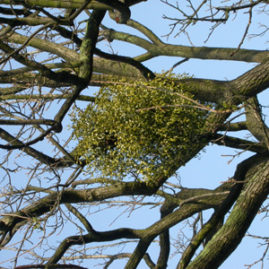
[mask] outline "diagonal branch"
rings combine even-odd
[[[241,163],[241,168],[243,172],[240,177],[241,179],[247,181],[243,189],[240,194],[234,207],[226,222],[208,243],[203,250],[194,261],[189,264],[188,269],[194,269],[198,268],[202,269],[211,268],[218,268],[227,257],[231,254],[241,241],[257,213],[260,207],[266,198],[269,192],[269,183],[268,179],[269,175],[269,166],[268,157],[264,157],[256,155]]]
[[[75,87],[73,91],[72,96],[66,100],[59,111],[55,117],[55,121],[60,124],[72,105],[80,94],[82,90],[84,90],[88,85],[90,81],[92,75],[93,67],[93,55],[96,44],[99,31],[99,26],[105,14],[105,11],[98,11],[94,10],[88,20],[84,38],[82,41],[80,49],[80,63],[79,72],[78,76],[81,81],[81,83]]]
[[[264,121],[262,117],[262,114],[261,109],[258,102],[257,97],[252,97],[245,102],[246,118],[246,124],[248,128],[249,131],[254,135],[257,140],[266,145],[267,151],[269,148],[269,130]]]
[[[4,129],[0,128],[0,137],[5,140],[9,142],[12,147],[13,144],[14,148],[20,148],[24,150],[24,152],[36,159],[42,163],[46,164],[51,167],[52,167],[61,163],[61,161],[58,161],[33,148],[29,146],[27,146],[22,142],[10,134],[6,131]],[[67,166],[73,165],[67,162],[66,163]],[[63,163],[62,163],[63,165],[65,164]]]
[[[238,61],[253,62],[262,63],[266,59],[268,59],[269,55],[268,51],[256,50],[240,49],[234,54],[233,54],[236,48],[230,48],[208,47],[199,47],[178,45],[174,45],[161,42],[155,43],[158,40],[154,40],[154,43],[150,42],[145,39],[128,33],[116,31],[112,29],[104,27],[106,29],[101,32],[108,40],[118,40],[130,43],[138,46],[144,48],[147,52],[147,60],[154,57],[159,56],[174,56],[186,58],[204,59],[211,60],[211,59],[218,60],[229,60]],[[143,61],[146,55],[143,54],[141,55],[134,58],[139,61]],[[137,29],[143,33],[146,31],[143,29],[140,30],[137,26]]]
[[[225,135],[219,134],[215,134],[212,138],[211,142],[216,144],[218,145],[222,145],[238,149],[246,150],[258,153],[265,153],[267,152],[267,148],[261,143],[258,143],[247,140],[242,139]]]

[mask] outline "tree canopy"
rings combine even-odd
[[[269,189],[269,132],[266,123],[266,109],[260,99],[260,94],[267,94],[269,83],[269,50],[246,46],[249,37],[265,40],[269,28],[263,20],[268,13],[268,1],[227,1],[224,6],[222,1],[161,1],[166,13],[158,24],[169,23],[165,37],[155,33],[145,23],[137,21],[133,14],[137,7],[152,7],[157,2],[141,0],[78,0],[74,1],[0,0],[0,50],[1,56],[0,87],[0,116],[1,182],[0,250],[2,266],[17,268],[89,268],[96,264],[103,268],[110,268],[120,260],[120,266],[126,268],[186,268],[190,269],[218,268],[238,247],[258,213],[268,216],[267,198]],[[217,145],[234,149],[233,161],[237,165],[229,180],[222,180],[215,189],[203,188],[204,179],[199,180],[199,185],[187,187],[178,180],[177,174],[197,157],[203,158],[205,149]],[[194,74],[178,73],[177,68],[188,63],[194,66],[193,59],[221,61],[249,63],[247,71],[227,81],[214,78],[198,78]],[[219,30],[231,44],[228,48],[216,40],[217,46],[195,46],[192,41],[192,30],[197,28],[201,36],[197,39],[209,42]],[[246,18],[239,41],[235,44],[223,27],[242,17]],[[261,239],[266,248],[247,268],[260,264],[264,265],[269,246],[268,236],[249,235]],[[162,71],[153,61],[159,58],[164,62]],[[164,56],[177,61],[172,65],[165,64]],[[121,214],[119,209],[126,213],[118,225],[113,226]],[[146,223],[152,209],[155,220]],[[141,210],[144,220],[134,217]],[[150,18],[150,9],[143,12]],[[179,238],[170,235],[176,230]],[[101,213],[103,221],[97,220]],[[137,49],[127,49],[131,45]],[[179,36],[185,36],[185,42]],[[207,169],[212,169],[212,162]]]

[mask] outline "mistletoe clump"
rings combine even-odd
[[[96,97],[96,101],[88,106],[85,110],[79,111],[74,119],[74,125],[75,135],[79,142],[76,151],[76,155],[85,160],[90,170],[95,173],[99,172],[106,176],[121,178],[130,174],[140,180],[147,180],[157,173],[167,174],[170,166],[174,161],[178,164],[184,164],[188,156],[189,151],[199,142],[199,137],[206,118],[207,112],[197,107],[197,101],[193,100],[193,96],[177,82],[179,78],[172,77],[158,76],[154,79],[149,81],[129,81],[122,79],[102,87]]]

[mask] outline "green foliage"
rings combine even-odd
[[[124,80],[116,81],[101,88],[96,97],[95,103],[90,105],[83,111],[78,111],[73,119],[73,124],[75,135],[79,142],[75,155],[86,160],[89,170],[95,173],[99,171],[103,175],[118,179],[130,174],[139,180],[148,180],[157,173],[167,174],[172,163],[183,164],[188,157],[188,152],[199,143],[199,136],[208,112],[197,107],[197,101],[192,100],[193,96],[178,83],[178,77],[160,75],[150,81],[137,81],[131,82]]]

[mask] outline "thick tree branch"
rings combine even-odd
[[[161,42],[157,42],[158,40],[154,39],[154,44],[140,37],[123,32],[115,31],[112,29],[107,28],[101,33],[110,40],[118,40],[130,43],[136,45],[145,49],[150,56],[147,57],[147,59],[152,58],[158,56],[175,56],[179,57],[200,59],[229,60],[261,63],[265,60],[269,58],[269,54],[268,51],[251,50],[245,49],[241,49],[234,53],[236,48],[228,48],[206,47],[196,47],[177,45],[173,45]],[[138,61],[144,57],[141,55],[134,58]],[[137,27],[142,33],[145,32],[144,29],[140,29]],[[150,35],[152,39],[153,38],[152,34]]]
[[[233,123],[229,122],[224,124],[219,130],[222,131],[239,131],[246,130],[248,129],[245,121],[241,122],[237,122]]]
[[[188,203],[180,202],[183,204],[180,208],[166,216],[157,222],[150,226],[144,230],[144,235],[137,246],[135,251],[132,256],[127,263],[126,268],[131,269],[136,267],[142,258],[146,251],[151,241],[158,235],[166,231],[171,227],[175,225],[185,219],[202,210],[214,207],[219,205],[227,195],[226,191],[222,196],[216,195],[215,197],[214,192],[223,188],[226,189],[228,184],[223,185],[212,192],[207,193],[206,197],[202,195],[201,196],[197,195],[196,199],[191,201]],[[164,206],[173,210],[171,209],[177,205],[169,203]],[[186,190],[176,196],[180,197],[183,196],[183,197],[187,194]],[[196,190],[191,190],[191,193],[196,192]],[[205,190],[201,190],[202,193],[207,191]]]
[[[245,102],[246,118],[246,124],[248,128],[249,131],[254,135],[257,140],[266,145],[267,150],[269,150],[269,130],[264,121],[262,117],[262,113],[258,101],[256,97],[254,97],[249,99]]]
[[[22,94],[20,95],[10,94],[6,91],[4,96],[0,96],[0,100],[17,100],[18,102],[31,101],[35,101],[39,100],[46,101],[50,101],[59,99],[63,99],[70,98],[71,94],[70,93],[62,94],[56,94],[32,95]],[[29,124],[43,124],[52,125],[56,122],[55,121],[48,119],[42,119],[38,120],[25,120],[25,123],[22,123],[22,121],[18,121],[18,124]],[[93,102],[95,101],[95,97],[84,95],[79,95],[76,100],[81,101],[89,102]],[[4,90],[10,90],[10,93],[11,92],[13,88],[9,88]],[[17,89],[18,88],[13,89],[16,91]],[[11,120],[9,124],[12,124]],[[1,93],[1,89],[0,87],[0,91]]]
[[[14,234],[20,226],[24,225],[26,220],[30,220],[31,218],[38,217],[50,211],[54,206],[56,200],[58,204],[69,203],[87,203],[106,200],[115,197],[127,195],[151,195],[156,192],[156,186],[152,185],[152,186],[142,182],[122,182],[120,183],[114,183],[109,186],[85,190],[78,190],[68,189],[61,192],[61,197],[58,197],[58,192],[54,192],[41,199],[21,210],[13,214],[4,216],[0,221],[0,230],[3,233],[10,231]],[[196,212],[206,209],[219,206],[219,204],[227,195],[226,191],[230,188],[231,184],[225,184],[213,191],[202,189],[183,189],[174,199],[167,201],[165,205],[171,211],[186,200],[192,197],[197,196],[196,200],[189,201],[176,211],[168,215],[153,225],[144,230],[142,230],[144,235],[148,234],[155,237],[180,221],[190,216]],[[218,193],[224,190],[223,195],[214,195],[214,192]],[[210,194],[206,196],[205,194]]]
[[[256,96],[256,95],[269,87],[269,60],[264,60],[262,63],[230,82],[231,89],[234,96],[236,98],[238,97],[240,101],[240,95],[244,98]]]
[[[167,228],[167,230],[160,234],[160,251],[158,259],[156,265],[155,269],[163,269],[167,268],[167,263],[169,258],[170,250],[170,238],[169,231]],[[166,206],[162,206],[160,211],[161,213],[161,218],[163,218],[169,214],[173,211],[173,208],[167,208]]]
[[[47,8],[45,7],[61,8],[70,9],[79,8],[83,5],[85,1],[83,0],[71,1],[73,0],[68,1],[64,1],[56,0],[48,1],[28,0],[27,1],[23,0],[19,0],[13,3],[12,1],[8,0],[1,0],[0,2],[1,4],[12,5],[21,5],[30,7],[34,8],[35,7],[42,7]],[[113,8],[108,4],[110,3],[105,3],[105,1],[101,1],[95,0],[94,1],[90,1],[88,5],[85,7],[88,9],[101,9],[105,10]]]
[[[222,203],[215,209],[215,213],[213,214],[209,220],[201,229],[192,239],[188,246],[185,250],[177,267],[177,269],[184,269],[189,263],[195,253],[195,252],[208,235],[217,227],[219,222],[222,221],[224,217],[228,211],[232,206],[234,202],[237,198],[242,188],[243,184],[235,184],[231,189],[230,193],[228,195]],[[235,174],[234,179],[241,182],[242,178],[242,172],[239,167],[239,169]],[[249,160],[246,162],[249,163]]]
[[[146,237],[141,239],[140,243],[142,247],[139,251],[138,247],[128,262],[127,267],[128,269],[136,267],[132,264],[137,265],[143,256],[143,254],[147,249],[148,240],[150,241],[154,239],[154,237],[168,229],[168,228],[181,221],[180,217],[184,210],[182,210],[189,206],[183,202],[183,206],[174,212],[170,214],[146,229]],[[220,206],[220,211],[216,211],[216,220],[218,220],[220,215],[222,216],[223,208],[225,212],[231,207],[233,203],[236,199],[240,192],[243,184],[236,184],[232,191],[227,198],[226,194],[224,199],[221,199],[221,202],[217,204],[216,208]],[[249,168],[255,164],[258,166],[257,162],[258,163],[266,158],[256,155],[242,162],[238,167],[234,176],[234,179],[240,182],[243,180]],[[196,212],[200,212],[196,205],[201,206],[203,203],[196,200],[197,204],[196,203],[190,208],[188,208],[188,213],[191,213],[192,216],[194,212],[191,210],[196,210]],[[206,266],[201,268],[216,268],[215,267]],[[212,228],[210,224],[207,233]],[[213,200],[216,199],[216,196],[212,195]],[[225,183],[222,187],[226,188],[227,186]],[[201,199],[204,199],[203,195],[201,195]],[[193,268],[200,268],[194,266]],[[205,202],[208,203],[209,199]],[[268,184],[267,184],[269,189],[269,182]],[[206,208],[200,209],[202,210]]]
[[[145,254],[149,246],[154,238],[147,236],[146,238],[140,239],[140,240],[132,255],[128,261],[125,267],[125,269],[133,269],[137,268],[138,265]]]
[[[99,232],[95,231],[84,235],[76,236],[71,236],[62,241],[60,245],[57,249],[55,253],[49,260],[47,264],[48,265],[57,263],[68,249],[73,245],[82,245],[94,242],[98,242],[111,241],[124,238],[131,238],[133,239],[138,238],[141,236],[139,231],[132,229],[123,228],[119,229],[105,232]]]
[[[2,68],[0,72],[0,103],[0,122],[4,127],[0,131],[1,147],[6,149],[1,164],[3,179],[1,201],[3,208],[0,219],[0,240],[1,250],[10,250],[8,243],[12,244],[17,253],[14,257],[14,268],[20,255],[25,253],[40,261],[31,267],[48,268],[77,267],[56,263],[69,260],[104,259],[104,267],[108,268],[116,259],[128,259],[127,268],[136,268],[143,258],[151,269],[166,269],[169,263],[170,247],[176,248],[169,236],[169,230],[204,210],[213,209],[214,213],[206,224],[201,219],[201,231],[196,233],[198,225],[192,223],[194,236],[178,264],[178,268],[217,268],[238,245],[269,191],[269,166],[268,161],[269,133],[256,95],[269,88],[269,52],[265,50],[245,49],[235,48],[188,46],[167,44],[151,30],[130,18],[130,6],[142,2],[141,0],[0,0],[0,49]],[[165,113],[174,107],[202,109],[197,135],[191,145],[183,143],[175,147],[173,158],[160,173],[152,172],[153,176],[146,181],[139,180],[141,174],[135,163],[130,178],[123,173],[123,179],[104,177],[101,172],[88,177],[84,174],[95,169],[86,164],[87,157],[80,152],[71,129],[62,130],[73,116],[71,108],[75,108],[79,114],[88,104],[80,101],[92,102],[93,111],[102,100],[92,96],[96,89],[87,86],[101,86],[104,91],[109,87],[128,89],[137,85],[143,87],[145,80],[154,78],[155,74],[143,62],[159,56],[168,56],[180,58],[175,62],[182,63],[192,59],[238,61],[257,64],[246,65],[251,69],[233,80],[218,80],[191,77],[170,81],[176,88],[191,95],[189,99],[193,101],[190,105],[164,104],[147,106],[142,109],[157,121],[159,113]],[[238,165],[235,176],[214,190],[185,188],[168,183],[182,165],[188,164],[210,142],[246,151],[251,151],[257,154]],[[126,225],[98,232],[88,218],[81,213],[90,206],[91,213],[107,209],[112,210],[117,206],[132,213],[140,207],[151,206],[160,211],[160,218],[142,228],[132,229]],[[186,0],[187,6],[170,4],[186,19],[175,21],[183,26],[181,30],[201,21],[219,23],[228,21],[230,13],[248,7],[250,20],[243,35],[243,41],[250,25],[254,5],[263,3],[264,12],[269,3],[260,1],[216,9],[210,5],[211,13],[201,15],[209,2],[202,0],[198,3]],[[96,48],[99,41],[101,47],[105,38],[110,42],[114,40],[124,45],[135,45],[144,51],[131,58],[120,50],[118,54],[104,52]],[[74,217],[78,230],[68,234],[46,258],[46,236],[57,232],[62,228],[67,230],[66,221],[72,222]],[[101,22],[106,10],[110,13],[111,18],[119,23],[125,23],[126,33],[102,26]],[[158,94],[167,90],[166,83],[177,64],[157,78],[161,86],[152,86]],[[104,253],[111,247],[111,252],[116,250],[115,246],[130,244],[137,244],[133,253]],[[160,249],[157,261],[152,261],[147,250],[159,236]],[[39,232],[39,227],[45,233],[35,245],[40,249],[29,249],[26,241]],[[251,132],[258,142],[232,136],[230,131]],[[220,224],[230,208],[234,208],[225,224],[218,230]],[[27,180],[23,177],[16,183],[18,173],[27,168]],[[246,114],[246,122],[234,123],[235,118]],[[36,160],[31,163],[24,164],[25,153]],[[127,26],[139,31],[139,36],[128,33]],[[171,120],[182,117],[174,110]],[[205,240],[206,244],[198,257],[196,254]],[[185,132],[185,125],[181,123],[179,133]],[[118,119],[118,113],[109,112],[111,116]],[[68,209],[73,214],[72,218],[65,214]],[[100,255],[91,255],[92,251],[100,251]],[[118,242],[100,244],[95,242],[108,242],[114,240]],[[55,154],[54,158],[47,155],[46,151]],[[170,124],[169,118],[164,124],[169,128]],[[163,151],[156,146],[156,154]],[[164,111],[154,111],[157,106]],[[127,121],[123,121],[123,126],[129,126]],[[81,224],[87,232],[81,232]],[[52,237],[49,245],[55,245]],[[144,159],[156,158],[148,155]],[[29,264],[20,268],[31,268]],[[90,135],[93,128],[90,121]],[[268,210],[265,205],[261,212]],[[269,28],[264,26],[264,34]],[[180,237],[178,243],[183,248]],[[132,147],[132,134],[129,141]],[[182,149],[184,154],[176,153]],[[68,208],[60,209],[63,204]],[[136,113],[130,120],[135,120]],[[107,117],[102,120],[107,124]],[[236,116],[228,117],[235,112]],[[112,118],[110,125],[114,127]],[[150,92],[151,86],[146,86]]]
[[[49,18],[39,17],[30,17],[20,18],[18,17],[14,19],[10,18],[1,18],[0,16],[0,23],[10,25],[11,27],[27,25],[29,26],[33,26],[50,24],[56,24],[55,21]],[[62,22],[63,26],[65,24],[69,24],[66,22]]]
[[[71,63],[74,62],[79,61],[79,54],[75,51],[68,48],[62,45],[35,37],[28,41],[28,45],[41,50],[41,51],[45,51],[56,55],[62,58],[66,61]],[[13,42],[17,44],[22,44],[26,42],[28,38],[29,37],[13,32],[10,34],[8,34],[1,38],[4,40],[8,40],[9,42]]]
[[[142,33],[154,43],[157,45],[162,43],[160,39],[148,28],[145,26],[134,20],[129,19],[127,22],[127,25],[141,32]]]
[[[239,149],[246,150],[258,153],[265,153],[269,150],[267,148],[264,144],[260,143],[257,143],[250,141],[234,137],[229,136],[225,134],[224,135],[220,134],[216,134],[214,135],[213,136],[211,142],[220,145],[227,146],[233,148]]]
[[[50,269],[87,269],[87,268],[73,264],[55,264],[50,266]],[[17,266],[13,269],[32,269],[36,268],[39,269],[47,269],[46,265],[42,264],[36,264],[32,265],[27,265]]]
[[[43,75],[48,78],[53,80],[58,81],[68,82],[75,85],[80,83],[81,82],[77,77],[66,72],[56,73],[51,70],[45,66],[35,61],[28,59],[29,58],[23,56],[13,49],[11,47],[0,40],[0,49],[7,53],[8,55],[12,55],[12,59],[13,58],[20,63],[30,68],[38,71]]]
[[[115,55],[106,53],[96,48],[94,53],[103,58],[128,64],[135,67],[136,68],[140,71],[144,78],[149,79],[153,79],[155,76],[153,72],[142,64],[132,58],[124,56]]]
[[[226,258],[230,255],[240,242],[248,229],[263,202],[266,198],[269,192],[269,166],[268,157],[253,156],[242,163],[241,168],[243,172],[239,180],[244,180],[247,182],[244,187],[230,215],[224,225],[208,243],[203,250],[198,256],[187,268],[189,269],[218,268]]]
[[[80,0],[72,1],[74,0],[67,1],[53,0],[49,1],[29,0],[19,0],[15,2],[13,2],[9,0],[0,0],[0,4],[12,5],[13,6],[19,5],[26,6],[33,8],[38,7],[48,8],[51,7],[56,8],[73,9],[80,8],[84,5],[85,1],[84,0]],[[107,1],[105,0],[93,0],[88,2],[88,5],[84,7],[86,8],[84,9],[108,10],[112,10],[116,9],[121,15],[122,17],[122,21],[120,22],[124,22],[128,20],[130,16],[130,11],[128,7],[132,5],[133,5],[146,0],[130,0],[126,1],[126,5],[121,2],[116,0]]]

